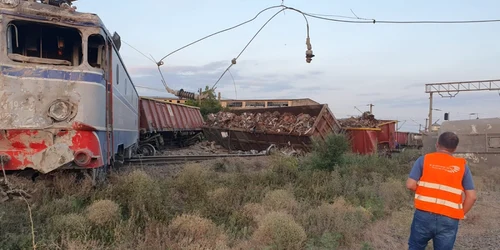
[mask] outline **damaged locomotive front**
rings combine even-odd
[[[61,168],[95,169],[109,164],[116,152],[132,147],[137,140],[137,120],[126,121],[121,117],[113,117],[112,99],[118,99],[120,111],[137,112],[138,97],[134,87],[130,86],[127,97],[118,90],[112,91],[114,78],[112,68],[116,68],[116,74],[125,69],[117,58],[118,48],[97,15],[74,12],[59,6],[32,1],[0,0],[0,69],[0,160],[4,170],[21,170],[29,168],[45,173]],[[121,144],[114,142],[114,127],[121,131],[128,131]],[[125,85],[131,85],[130,78],[125,76]]]

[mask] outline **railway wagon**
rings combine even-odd
[[[104,176],[108,167],[133,155],[138,144],[139,134],[139,116],[138,111],[139,97],[119,52],[121,42],[117,33],[111,35],[97,14],[81,13],[60,7],[33,1],[11,0],[0,2],[0,75],[0,157],[3,169],[9,171],[14,170],[33,169],[38,172],[45,173],[64,168],[91,170],[94,180]]]
[[[140,140],[139,153],[146,155],[154,155],[156,150],[159,150],[169,146],[178,146],[182,147],[187,146],[202,140],[203,131],[202,129],[204,121],[199,108],[185,105],[172,103],[147,97],[140,97],[139,103],[140,111]]]
[[[459,138],[459,144],[454,154],[455,156],[466,158],[469,164],[480,165],[491,167],[500,167],[500,118],[486,118],[482,119],[463,120],[449,121],[444,121],[438,131],[423,134],[423,154],[433,152],[436,150],[435,146],[439,135],[446,131],[450,131],[457,134]]]
[[[290,146],[296,149],[300,149],[306,151],[310,151],[311,143],[313,138],[324,139],[331,133],[341,133],[342,129],[336,118],[330,110],[327,104],[322,104],[318,105],[314,105],[287,107],[267,108],[257,108],[232,110],[231,112],[237,115],[240,115],[246,112],[257,113],[263,113],[268,112],[273,113],[277,111],[282,114],[289,113],[297,116],[301,114],[306,114],[317,118],[311,128],[309,133],[305,134],[282,132],[272,132],[250,131],[238,128],[224,128],[208,126],[203,126],[204,135],[208,140],[217,142],[220,145],[229,150],[239,150],[246,151],[255,150],[262,151],[267,149],[273,144],[279,147],[286,147]]]
[[[423,145],[422,140],[422,134],[418,133],[407,132],[397,131],[395,134],[396,137],[395,140],[397,142],[397,146],[396,149],[409,148],[414,148],[421,149]]]
[[[395,134],[397,121],[391,120],[380,120],[380,122],[377,126],[377,128],[381,128],[378,134],[378,146],[380,150],[391,151],[395,149],[395,139],[396,135]]]
[[[379,134],[381,130],[380,128],[344,128],[348,137],[350,141],[351,148],[351,152],[358,154],[368,155],[369,154],[373,154],[378,152],[378,140]]]

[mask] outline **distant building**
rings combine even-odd
[[[240,100],[220,100],[222,107],[227,107],[231,109],[265,108],[278,107],[302,106],[309,105],[318,105],[319,103],[308,98],[302,99],[264,99],[256,100],[258,99]]]
[[[219,100],[223,108],[227,107],[231,109],[256,108],[281,107],[297,106],[312,105],[318,105],[319,103],[308,98],[303,98],[301,99],[257,99],[239,100],[227,99]],[[165,97],[160,97],[148,96],[148,98],[155,99],[171,103],[184,104],[188,99],[169,98]]]

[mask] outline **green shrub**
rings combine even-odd
[[[340,175],[337,171],[333,171],[332,172],[315,170],[313,171],[306,170],[301,172],[296,182],[293,186],[295,197],[296,195],[297,200],[302,200],[307,201],[307,203],[313,206],[317,206],[324,202],[332,202],[337,197],[343,195],[343,188],[344,190],[342,179]]]
[[[330,135],[326,137],[325,141],[313,140],[312,149],[313,149],[308,162],[310,168],[314,169],[327,170],[334,170],[338,164],[342,163],[343,159],[343,155],[350,149],[350,145],[345,135],[340,134],[334,135],[330,134]]]

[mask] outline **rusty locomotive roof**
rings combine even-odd
[[[91,13],[86,13],[69,10],[61,7],[23,0],[11,0],[9,4],[0,4],[0,14],[33,19],[43,21],[47,21],[58,22],[72,25],[83,26],[96,26],[104,28],[104,24],[98,15]]]

